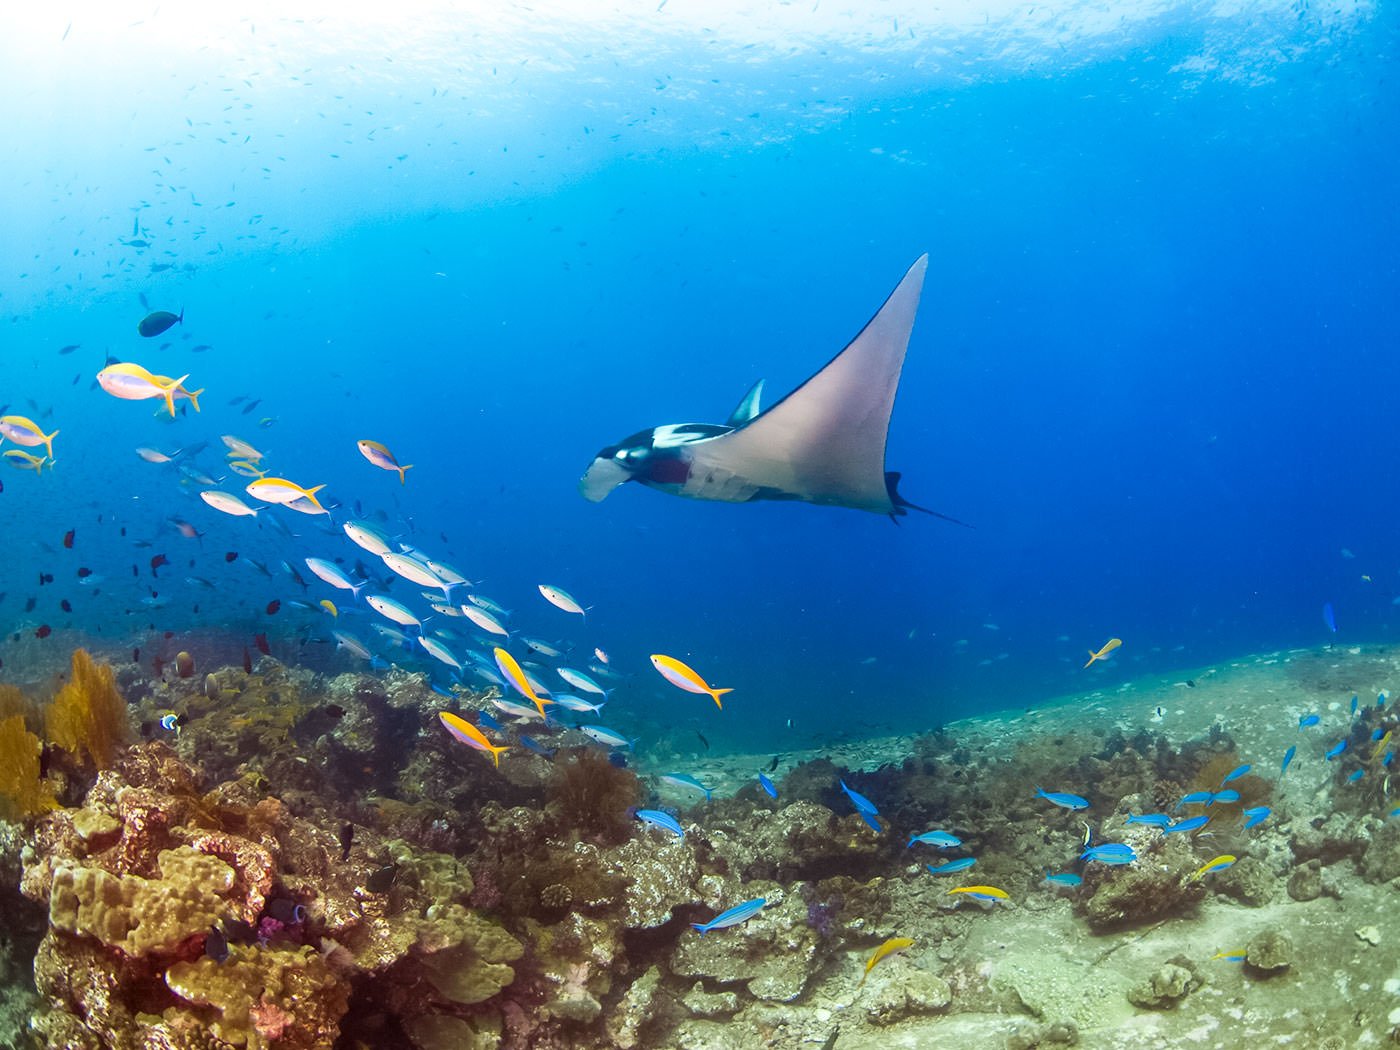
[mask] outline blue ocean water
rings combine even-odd
[[[0,244],[0,404],[60,430],[53,472],[3,471],[0,514],[11,555],[0,568],[3,674],[22,681],[51,671],[33,630],[52,625],[55,666],[73,637],[122,650],[184,643],[203,659],[232,659],[261,632],[277,657],[331,670],[358,666],[330,643],[331,619],[285,602],[346,597],[312,580],[301,559],[365,556],[324,522],[273,508],[295,535],[212,511],[176,471],[140,461],[133,449],[208,446],[193,461],[222,478],[222,433],[252,441],[275,474],[325,488],[335,524],[357,514],[463,569],[530,635],[606,652],[625,674],[607,721],[653,742],[700,728],[715,747],[780,748],[946,720],[1266,649],[1393,638],[1400,552],[1393,529],[1397,299],[1396,13],[1367,5],[1167,8],[1116,13],[978,8],[930,16],[914,8],[706,9],[674,2],[595,12],[566,4],[394,17],[211,16],[161,10],[18,14],[0,49],[0,84],[13,107],[0,173],[6,236]],[[931,263],[891,426],[887,459],[908,497],[975,526],[789,503],[730,505],[680,500],[630,484],[594,506],[575,483],[598,449],[657,423],[722,422],[755,378],[780,397],[843,347],[923,251]],[[91,385],[109,354],[202,387],[201,411],[165,421],[152,403],[118,402]],[[667,686],[646,661],[655,652],[679,655],[731,693],[723,709]],[[356,439],[379,439],[413,467],[404,486],[359,456]],[[593,609],[583,623],[543,602],[537,583],[561,585]],[[149,340],[135,331],[147,309],[185,310],[185,323]],[[1111,660],[1083,671],[1087,653],[1115,635],[1125,642]],[[276,567],[284,558],[312,583],[306,592]],[[446,625],[480,648],[487,640],[456,620]],[[193,523],[204,538],[182,538],[170,519]]]

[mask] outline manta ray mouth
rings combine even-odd
[[[633,477],[632,473],[618,463],[611,457],[598,456],[579,480],[579,492],[588,500],[595,503],[603,500],[612,490]]]

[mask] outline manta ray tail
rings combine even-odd
[[[908,509],[916,510],[955,524],[965,527],[972,528],[968,523],[925,507],[913,503],[904,498],[898,491],[897,487],[901,478],[901,473],[890,471],[885,474],[887,488],[891,502],[895,509],[889,516],[894,523],[898,524],[898,517],[906,514]]]

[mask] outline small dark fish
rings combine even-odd
[[[200,344],[191,348],[191,352],[203,352],[212,349],[212,346],[207,344]]]
[[[254,635],[254,641],[257,648],[263,655],[270,655],[270,648],[266,634],[262,633],[258,633]]]
[[[833,1050],[835,1044],[840,1032],[839,1026],[834,1028],[822,1045],[821,1050]]]
[[[1195,688],[1197,683],[1192,679],[1187,679],[1185,684],[1190,688]]]
[[[52,630],[49,625],[45,624],[37,628],[35,632],[35,636],[40,639],[44,639],[50,636]]]
[[[382,867],[373,872],[366,880],[365,887],[369,892],[379,894],[386,893],[392,888],[397,872],[397,864],[390,864]]]
[[[247,945],[254,944],[257,940],[258,934],[257,929],[253,925],[238,919],[225,919],[223,923],[223,932],[228,943]]]
[[[216,963],[221,964],[226,961],[229,955],[229,949],[228,942],[223,932],[216,927],[212,927],[206,936],[205,949],[205,956],[209,958]]]
[[[39,586],[52,583],[54,579],[53,574],[44,573],[40,572],[39,575]]]
[[[64,534],[63,541],[63,545],[65,549],[72,549],[75,541],[75,529],[70,529]]]
[[[697,730],[696,731],[696,735],[706,750],[709,750],[710,745],[704,735]]]
[[[152,337],[157,336],[166,331],[174,325],[183,322],[183,309],[179,315],[174,314],[167,311],[155,311],[149,314],[138,323],[138,333],[144,337]]]
[[[60,606],[65,613],[72,613],[72,608],[71,604],[67,598],[61,600]]]
[[[235,406],[247,400],[247,394],[239,394],[227,401],[229,406]]]
[[[241,414],[247,415],[254,411],[261,402],[261,399],[254,399],[246,404],[241,411]]]
[[[158,578],[157,571],[159,567],[171,564],[164,553],[155,556],[150,559],[150,566],[153,578]]]
[[[59,349],[58,353],[61,355],[67,355],[80,348],[80,344],[68,344]]]
[[[347,861],[350,854],[353,842],[354,832],[354,826],[351,822],[343,825],[340,833],[341,861],[343,863]]]
[[[323,709],[325,714],[335,720],[339,720],[345,716],[346,711],[341,705],[335,704],[329,704]]]
[[[92,575],[92,570],[87,567],[80,567],[77,571],[77,576],[81,579],[85,579]]]
[[[274,898],[266,903],[265,914],[286,925],[294,925],[302,923],[306,917],[306,909],[303,905],[286,898]]]
[[[224,556],[225,563],[231,563],[238,559],[238,552],[234,551],[227,551]]]
[[[132,663],[139,663],[140,659],[141,651],[142,650],[138,647],[133,648]]]
[[[268,615],[274,615],[281,609],[281,603],[279,599],[275,599],[270,601],[265,608],[265,613]]]
[[[32,596],[27,599],[24,612],[28,613],[33,611],[37,604],[37,599]]]
[[[251,656],[249,650],[245,646],[243,654],[243,668],[246,674],[251,674],[253,669]]]
[[[771,761],[765,772],[771,772],[775,770],[779,764],[780,756],[775,755]]]

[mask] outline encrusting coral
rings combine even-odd
[[[72,653],[70,679],[59,692],[46,712],[46,732],[50,741],[75,756],[85,753],[91,766],[99,770],[111,767],[118,748],[130,738],[126,704],[117,688],[113,671],[109,665],[95,663],[86,650],[79,648]]]

